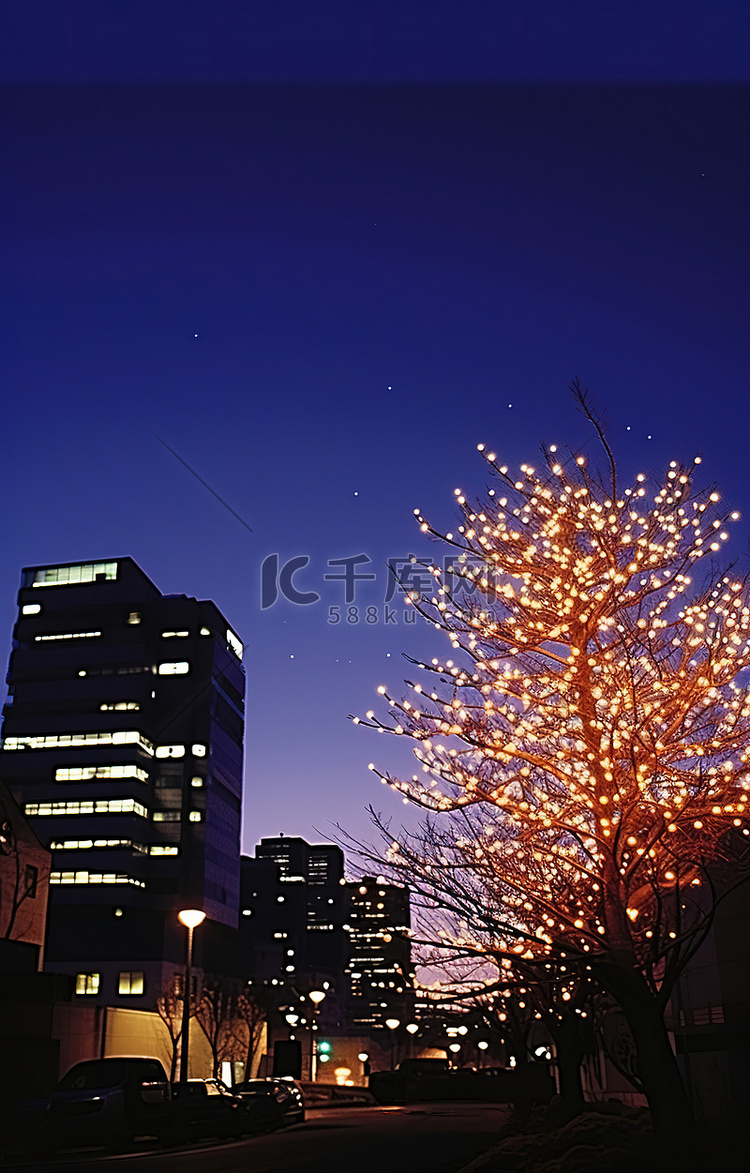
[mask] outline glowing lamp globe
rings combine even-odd
[[[195,909],[187,909],[178,912],[178,918],[183,925],[190,929],[198,927],[204,920],[206,915],[203,911]]]

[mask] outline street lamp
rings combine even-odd
[[[386,1026],[391,1032],[391,1069],[394,1069],[394,1058],[395,1032],[400,1024],[400,1020],[396,1018],[388,1018],[384,1021]]]
[[[187,909],[178,912],[178,919],[188,930],[185,981],[183,993],[183,1005],[180,1064],[180,1081],[188,1080],[189,1042],[190,999],[193,944],[193,931],[205,920],[205,912],[195,909]]]
[[[315,1082],[317,1073],[315,1034],[317,1028],[317,1024],[316,1020],[320,1005],[326,996],[325,991],[321,990],[311,990],[308,995],[314,1006],[313,1018],[310,1031],[311,1041],[310,1067],[311,1077],[311,1082]]]
[[[406,1031],[413,1039],[419,1031],[420,1027],[417,1023],[412,1022],[407,1024],[405,1028]],[[410,1058],[413,1053],[413,1045],[410,1040],[408,1054]]]

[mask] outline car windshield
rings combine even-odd
[[[95,1062],[78,1065],[71,1069],[60,1082],[57,1089],[61,1091],[91,1089],[102,1089],[115,1087],[123,1083],[126,1079],[127,1069],[125,1063]]]

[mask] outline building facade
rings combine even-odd
[[[241,643],[213,602],[162,594],[131,558],[24,569],[9,670],[0,761],[2,776],[42,844],[51,850],[49,930],[45,968],[73,975],[77,996],[108,1005],[150,1005],[184,961],[185,931],[175,918],[179,908],[200,907],[217,929],[237,927],[239,909],[244,681]]]
[[[321,1012],[329,1017],[336,993],[342,1000],[345,986],[344,975],[348,946],[344,925],[348,894],[343,880],[344,858],[341,849],[333,845],[310,845],[302,838],[282,836],[264,838],[256,848],[254,858],[243,857],[240,926],[249,968],[255,980],[277,979],[304,991],[327,981],[332,992]]]
[[[350,959],[348,964],[349,996],[348,1015],[353,1031],[362,1033],[383,1028],[387,1019],[398,1019],[401,1025],[411,1021],[414,1013],[414,994],[410,939],[410,900],[408,888],[384,883],[373,877],[365,877],[347,885],[350,898],[347,927],[350,941]]]

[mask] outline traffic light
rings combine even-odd
[[[331,1057],[331,1043],[325,1040],[319,1040],[317,1043],[317,1054],[318,1058],[321,1063],[329,1061]]]

